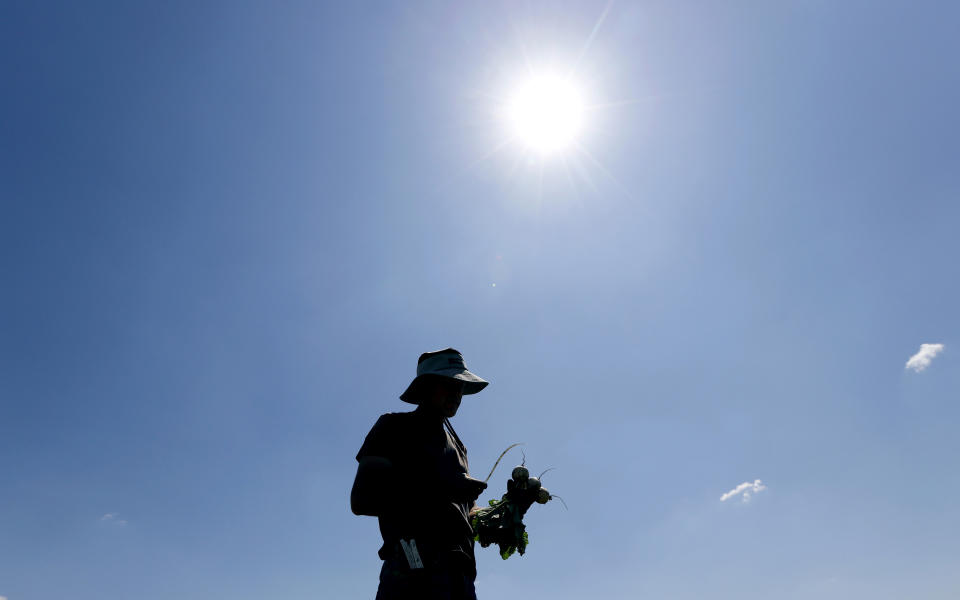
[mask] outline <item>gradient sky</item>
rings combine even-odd
[[[503,562],[493,549],[479,550],[479,597],[658,599],[954,599],[960,596],[960,364],[953,350],[960,335],[960,202],[960,9],[955,2],[800,1],[788,2],[485,2],[469,3],[173,2],[1,2],[0,18],[0,597],[10,600],[373,599],[379,566],[377,522],[348,511],[355,453],[378,414],[408,409],[399,399],[422,351],[454,346],[491,386],[466,400],[454,422],[480,478],[507,444],[522,441],[532,471],[554,466],[544,483],[567,500],[530,510],[528,555]],[[527,71],[549,67],[574,73],[591,108],[576,148],[545,160],[512,143],[496,109]],[[922,372],[905,367],[924,342],[945,346]],[[519,455],[514,451],[492,480],[497,491]],[[748,502],[725,493],[760,479]]]

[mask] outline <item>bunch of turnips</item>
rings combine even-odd
[[[471,521],[475,539],[484,548],[496,543],[499,547],[501,558],[506,559],[516,552],[523,556],[529,539],[523,519],[527,511],[533,503],[545,504],[554,498],[563,502],[562,498],[552,494],[542,485],[541,478],[550,468],[536,477],[531,476],[526,466],[525,461],[513,469],[511,477],[507,482],[507,491],[500,500],[492,499],[488,501],[489,506],[477,510],[473,513]],[[500,459],[511,448],[518,444],[515,444],[502,453]],[[494,470],[500,460],[498,457]]]

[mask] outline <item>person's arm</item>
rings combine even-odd
[[[357,455],[358,467],[350,497],[351,510],[355,515],[382,516],[396,493],[397,470],[395,456],[398,445],[398,415],[388,413],[380,417],[368,433]]]
[[[377,456],[365,456],[360,458],[357,472],[351,492],[351,510],[355,515],[382,516],[387,509],[402,510],[403,503],[396,496],[397,492],[402,486],[398,485],[396,471],[390,460]],[[411,485],[417,489],[424,498],[464,501],[476,509],[476,497],[487,487],[485,483],[464,475],[443,486],[419,481]]]
[[[378,456],[365,456],[360,459],[350,498],[352,512],[357,515],[376,516],[381,516],[386,508],[390,505],[389,499],[392,491],[396,489],[393,465],[388,459]]]

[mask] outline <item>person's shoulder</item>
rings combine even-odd
[[[401,427],[410,422],[414,415],[413,411],[407,412],[391,412],[382,414],[377,420],[373,428],[388,428]]]
[[[399,421],[411,418],[414,415],[415,411],[407,411],[405,412],[390,412],[382,414],[378,419],[378,421],[382,420],[387,421]]]
[[[385,413],[379,417],[367,435],[361,448],[357,455],[358,460],[366,456],[384,457],[390,459],[395,458],[398,452],[402,452],[403,442],[407,432],[410,413]]]

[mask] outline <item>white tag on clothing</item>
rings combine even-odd
[[[425,568],[420,557],[419,552],[414,539],[410,539],[410,545],[411,549],[416,561],[416,568]]]
[[[411,539],[409,543],[401,538],[400,543],[406,557],[408,564],[411,569],[420,569],[424,568],[418,551],[416,545],[415,540]]]

